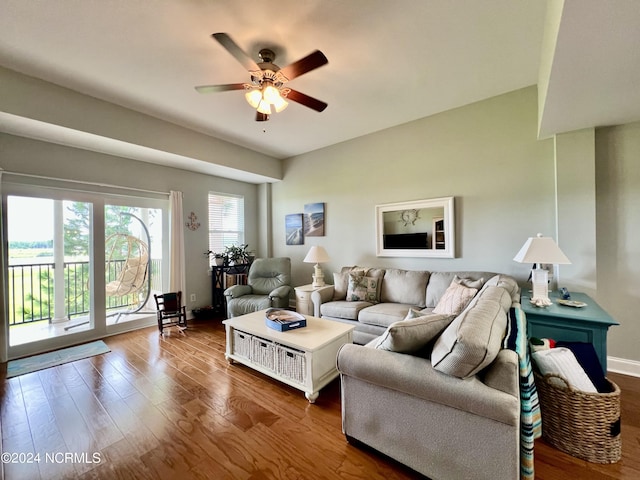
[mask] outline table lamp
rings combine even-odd
[[[533,263],[534,267],[531,272],[532,288],[531,302],[537,306],[546,306],[551,305],[548,295],[548,271],[540,266],[543,264],[572,264],[569,260],[557,245],[551,237],[543,237],[540,233],[535,237],[530,237],[526,242],[514,258],[514,261],[522,263]]]
[[[315,263],[312,287],[320,287],[325,286],[324,275],[319,265],[321,263],[327,263],[330,259],[326,251],[323,247],[319,246],[312,246],[303,261],[303,262],[308,263]]]

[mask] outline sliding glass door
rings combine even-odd
[[[130,329],[155,324],[154,293],[165,291],[168,253],[168,200],[109,195],[13,184],[3,185],[5,252],[5,314],[10,358],[58,348]]]
[[[10,347],[40,341],[67,333],[64,327],[72,320],[89,318],[92,298],[89,282],[92,269],[92,253],[90,239],[92,228],[92,204],[87,202],[14,195],[8,195],[7,200],[7,297]],[[87,329],[91,327],[87,321]]]
[[[151,314],[155,316],[156,309],[153,295],[163,292],[163,273],[166,269],[162,259],[167,257],[165,250],[167,242],[162,240],[168,237],[162,230],[167,224],[161,208],[139,205],[135,206],[130,201],[126,204],[105,204],[105,302],[107,326],[115,329],[118,324],[138,321]]]

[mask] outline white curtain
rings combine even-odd
[[[8,355],[7,348],[9,341],[8,320],[2,315],[3,320],[0,325],[0,362],[6,362],[8,359]],[[4,290],[4,285],[3,281],[4,275],[0,275],[0,305],[5,305]],[[2,212],[2,191],[1,187],[2,183],[2,177],[3,169],[0,167],[0,218],[4,217],[5,212]],[[0,258],[0,265],[3,270],[5,267],[4,262]],[[2,232],[2,228],[0,228],[0,233]]]
[[[182,200],[183,194],[177,191],[170,191],[170,198],[170,281],[169,290],[172,292],[183,291],[183,304],[186,303],[186,285],[185,262],[184,229]]]

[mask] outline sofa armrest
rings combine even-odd
[[[341,375],[353,377],[365,382],[423,399],[423,400],[448,406],[498,421],[510,425],[519,425],[520,409],[519,395],[511,395],[486,385],[476,376],[462,379],[439,372],[432,367],[429,359],[406,354],[397,353],[354,344],[346,344],[339,350],[337,358],[337,367]],[[517,372],[513,373],[517,381]]]
[[[313,304],[313,316],[320,318],[320,304],[328,302],[332,300],[334,295],[334,285],[327,285],[325,286],[313,291],[311,294],[311,300]]]
[[[501,349],[493,363],[489,365],[485,371],[484,378],[484,383],[488,386],[514,396],[519,396],[519,367],[518,356],[513,350],[507,349]]]
[[[251,286],[247,285],[233,285],[225,290],[224,293],[225,297],[232,298],[237,298],[241,296],[251,294],[253,290]]]
[[[290,286],[286,285],[281,285],[273,290],[269,293],[269,297],[273,299],[273,298],[277,298],[286,299],[290,296],[292,289]]]

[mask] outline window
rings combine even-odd
[[[221,253],[226,246],[244,244],[244,197],[236,195],[224,194],[209,192],[208,199],[209,249],[216,253]]]

